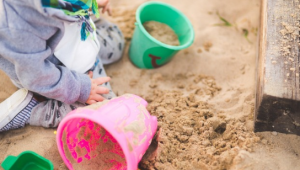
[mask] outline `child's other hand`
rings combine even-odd
[[[107,12],[109,16],[110,15],[111,17],[111,10],[109,0],[97,0],[98,6],[100,8],[102,8],[102,13],[103,13]]]
[[[92,79],[93,74],[91,70],[88,75],[91,79],[91,90],[90,95],[86,103],[90,105],[90,104],[94,104],[94,103],[103,101],[104,99],[105,98],[101,96],[101,94],[105,94],[109,93],[109,89],[104,87],[98,86],[110,81],[110,77],[101,77],[96,79]]]

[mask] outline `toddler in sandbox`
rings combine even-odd
[[[108,12],[110,14],[109,0],[0,0],[0,67],[10,78],[13,83],[20,89],[0,104],[0,132],[23,127],[27,124],[35,126],[52,127],[56,127],[65,115],[76,108],[115,97],[109,83],[110,78],[106,76],[103,64],[110,64],[120,59],[122,55],[124,46],[124,39],[122,34],[118,27],[102,18],[99,18],[99,12],[98,7],[102,9],[102,13]],[[93,22],[92,17],[96,18]]]

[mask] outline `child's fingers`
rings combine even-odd
[[[88,100],[86,103],[90,105],[96,103],[98,103],[94,100]]]
[[[106,13],[105,12],[105,6],[102,10],[102,14]]]
[[[101,85],[105,83],[110,81],[111,78],[109,77],[99,77],[101,78],[94,79],[94,83],[98,84],[96,85]]]
[[[104,7],[102,11],[103,15],[109,8],[109,3],[107,3]]]
[[[88,74],[89,77],[92,78],[93,78],[93,71],[89,71]]]
[[[95,102],[100,102],[104,100],[104,96],[103,98],[102,96],[97,94],[98,95],[94,95],[93,98],[93,100],[97,101]]]
[[[109,16],[112,16],[112,11],[110,5],[107,9],[107,12]]]
[[[102,7],[108,5],[106,4],[110,1],[108,0],[97,0],[98,6]]]
[[[97,87],[96,93],[99,94],[105,94],[109,93],[109,89],[108,88],[99,86],[100,87]]]

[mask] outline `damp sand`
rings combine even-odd
[[[145,99],[149,102],[148,109],[153,115],[158,117],[159,126],[160,131],[159,136],[154,141],[152,151],[154,154],[149,153],[144,156],[140,164],[140,168],[144,170],[153,169],[167,170],[172,169],[184,170],[187,169],[209,169],[213,170],[224,169],[229,169],[234,163],[234,159],[240,152],[244,150],[249,152],[253,152],[253,147],[260,141],[260,137],[256,136],[248,127],[246,121],[246,117],[238,119],[229,119],[222,115],[215,115],[216,108],[204,100],[205,98],[210,99],[219,94],[222,89],[218,85],[213,77],[203,75],[187,74],[178,74],[171,78],[165,76],[158,73],[153,75],[150,81],[157,85]],[[162,84],[166,84],[171,81],[185,82],[186,86],[177,86],[177,90],[162,90],[158,88]]]
[[[149,34],[156,39],[161,42],[169,45],[176,46],[180,45],[180,43],[178,39],[178,37],[172,28],[165,24],[159,22],[153,21],[148,21],[143,24],[144,27]]]

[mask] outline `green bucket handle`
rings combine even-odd
[[[2,166],[4,170],[9,170],[13,165],[15,163],[17,159],[17,157],[9,155],[2,163],[1,166]]]

